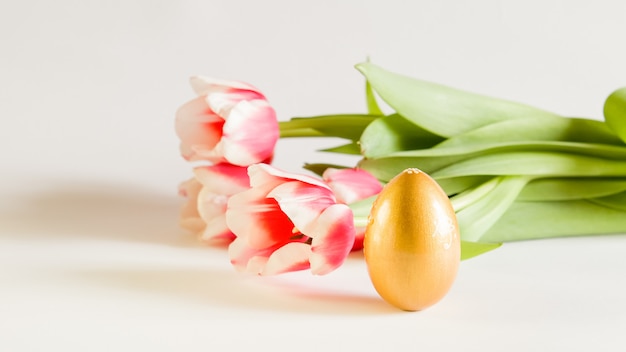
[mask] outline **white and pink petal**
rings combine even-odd
[[[315,186],[299,181],[292,181],[281,184],[275,188],[267,195],[277,201],[280,208],[289,218],[297,229],[309,237],[314,237],[306,231],[315,222],[325,209],[336,203],[333,195],[331,191],[325,188]]]
[[[335,204],[324,211],[315,223],[315,227],[311,229],[312,233],[311,254],[310,260],[311,266],[311,272],[316,275],[324,275],[336,269],[345,261],[353,246],[355,238],[355,231],[352,212],[348,206],[341,204]]]
[[[343,169],[327,168],[322,176],[324,180],[330,187],[333,191],[339,202],[346,204],[350,204],[377,194],[382,190],[382,185],[375,177],[365,170],[359,169]]]
[[[309,258],[311,254],[311,246],[305,243],[295,242],[290,242],[277,249],[270,255],[261,272],[261,275],[275,275],[288,272],[304,270],[310,268]]]
[[[221,142],[225,159],[230,163],[238,165],[249,165],[263,161],[272,155],[279,136],[279,129],[275,111],[265,100],[254,100],[252,101],[242,101],[236,104],[230,112],[223,127],[223,134]]]

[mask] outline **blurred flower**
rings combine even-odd
[[[251,188],[235,195],[229,199],[226,219],[228,226],[237,237],[229,248],[230,260],[238,270],[263,275],[270,275],[310,268],[313,274],[327,274],[342,264],[353,246],[355,235],[352,212],[347,205],[338,203],[330,187],[321,180],[304,175],[284,172],[266,164],[255,164],[248,168]]]
[[[329,185],[336,197],[338,202],[345,204],[350,204],[378,194],[382,191],[382,184],[375,177],[365,170],[352,168],[339,169],[333,168],[327,168],[322,175],[323,180]],[[355,241],[352,250],[362,250],[365,230],[365,226],[356,227]]]
[[[200,216],[197,203],[199,193],[202,188],[202,184],[194,177],[181,183],[178,188],[179,195],[187,199],[180,212],[179,222],[182,227],[194,233],[201,233],[204,229],[206,225]]]
[[[224,163],[214,165],[194,168],[195,177],[181,184],[180,191],[181,195],[189,197],[181,212],[181,225],[194,232],[204,241],[215,244],[222,243],[230,243],[235,237],[226,224],[225,215],[228,200],[230,196],[249,188],[249,179],[247,173],[247,167],[243,167]]]
[[[194,173],[197,179],[203,186],[198,196],[198,212],[200,216],[206,224],[200,239],[210,242],[225,242],[230,243],[235,237],[226,224],[226,220],[225,216],[228,200],[231,196],[249,188],[249,179],[247,173],[247,167],[238,166],[224,163],[194,169]]]
[[[198,96],[180,107],[177,112],[175,126],[176,132],[181,141],[181,153],[184,158],[191,161],[200,160],[207,160],[214,163],[226,162],[235,165],[246,166],[267,160],[272,157],[279,134],[278,124],[275,112],[263,95],[255,88],[245,83],[232,81],[224,81],[201,76],[191,77],[190,84]]]

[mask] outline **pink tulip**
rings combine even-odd
[[[199,233],[203,231],[206,225],[199,214],[197,204],[198,195],[202,188],[202,184],[195,178],[188,179],[180,184],[178,190],[179,195],[187,199],[181,210],[180,215],[179,222],[182,227],[194,233]]]
[[[251,188],[232,196],[229,200],[226,218],[228,226],[237,237],[228,249],[231,261],[238,270],[263,275],[271,275],[310,268],[313,274],[327,274],[341,265],[353,247],[355,232],[352,212],[347,205],[338,203],[330,187],[321,180],[309,176],[284,172],[266,164],[255,164],[248,168]]]
[[[181,225],[199,234],[200,239],[212,244],[229,243],[236,238],[226,224],[226,219],[225,215],[228,199],[233,195],[249,188],[249,179],[247,173],[247,168],[230,164],[222,163],[214,165],[195,168],[194,172],[195,178],[184,183],[183,191],[190,196],[188,202],[183,208]]]
[[[365,170],[348,168],[349,169],[343,169],[327,168],[322,176],[325,182],[329,185],[339,202],[345,204],[350,204],[378,194],[382,189],[382,184],[372,175]],[[365,227],[356,227],[355,241],[352,250],[354,251],[362,249],[365,231]]]
[[[181,141],[181,153],[184,158],[191,161],[202,160],[207,160],[214,163],[220,163],[224,162],[241,166],[246,166],[268,160],[272,157],[276,143],[279,137],[279,129],[275,112],[266,99],[256,88],[241,82],[224,81],[205,77],[191,77],[190,84],[198,96],[180,107],[177,112],[175,126],[176,132]]]
[[[333,191],[339,202],[346,204],[350,204],[364,199],[377,194],[382,190],[382,185],[375,177],[365,170],[351,168],[343,169],[327,168],[322,176],[323,180],[328,184]]]
[[[341,169],[327,168],[322,177],[330,187],[337,198],[338,203],[350,204],[378,194],[383,188],[382,184],[371,174],[365,170],[357,169]],[[359,225],[356,229],[352,250],[355,251],[363,249],[363,241],[365,234],[365,227]]]

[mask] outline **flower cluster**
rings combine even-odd
[[[195,162],[193,170],[194,177],[179,185],[179,194],[188,199],[182,210],[180,220],[182,226],[198,234],[199,238],[208,243],[227,245],[232,264],[237,270],[263,275],[272,275],[292,271],[310,269],[313,274],[326,274],[340,266],[351,251],[362,249],[364,227],[356,225],[350,204],[378,194],[382,187],[381,183],[368,172],[353,168],[327,168],[321,177],[287,172],[273,167],[271,163],[280,131],[275,111],[260,90],[245,83],[219,80],[206,77],[192,77],[191,84],[197,96],[179,108],[175,120],[176,132],[180,140],[181,155],[187,160]]]
[[[626,87],[615,91],[604,101],[604,119],[571,118],[519,103],[475,94],[393,73],[370,63],[356,65],[366,80],[367,113],[299,117],[279,122],[273,109],[259,90],[245,83],[194,77],[190,82],[198,97],[181,106],[176,115],[176,131],[181,141],[181,155],[194,165],[194,177],[180,185],[180,194],[188,199],[181,213],[181,225],[197,233],[204,242],[228,244],[231,262],[239,270],[264,275],[268,275],[310,268],[313,274],[326,274],[341,265],[350,251],[361,249],[368,215],[383,185],[408,168],[417,168],[434,179],[449,198],[460,229],[462,260],[495,249],[503,242],[543,238],[621,233],[626,230]],[[342,138],[346,143],[323,151],[362,156],[356,165],[304,164],[314,175],[287,172],[271,166],[278,138],[321,136]],[[394,111],[385,115],[378,104],[380,98]],[[422,189],[405,189],[402,193],[422,192]],[[420,221],[437,221],[420,214]]]

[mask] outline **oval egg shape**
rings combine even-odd
[[[425,173],[417,169],[411,168],[403,171],[387,183],[374,202],[369,216],[364,238],[364,255],[370,278],[376,290],[385,301],[403,310],[412,311],[421,310],[434,304],[443,298],[451,287],[456,277],[460,261],[460,236],[456,216],[448,197],[435,180]]]

